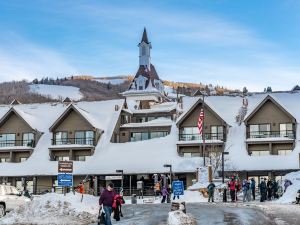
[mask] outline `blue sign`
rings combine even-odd
[[[184,186],[183,181],[173,181],[172,184],[173,193],[175,196],[180,195],[184,195]]]
[[[58,186],[73,186],[73,174],[58,174],[57,177],[58,182]]]

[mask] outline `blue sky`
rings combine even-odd
[[[0,4],[0,81],[28,79],[45,76],[58,77],[75,74],[82,74],[98,76],[108,76],[134,74],[138,67],[138,49],[137,45],[141,38],[143,27],[147,28],[149,38],[152,43],[152,60],[161,78],[177,81],[211,83],[239,89],[246,85],[250,91],[261,91],[265,86],[270,86],[275,90],[288,90],[299,83],[300,67],[299,61],[300,57],[300,2],[296,0],[253,0],[249,1],[215,0],[191,0],[181,1],[177,0],[143,1],[86,1],[49,1],[40,0],[36,1],[3,1]]]

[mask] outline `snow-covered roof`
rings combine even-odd
[[[285,112],[289,117],[294,118],[286,107],[281,103],[279,99],[278,100],[275,96],[271,96],[270,94],[267,94],[264,98],[253,107],[251,111],[247,112],[247,114],[244,120],[244,121],[248,121],[259,109],[260,108],[269,100],[271,101]]]
[[[175,173],[182,172],[194,172],[196,168],[203,163],[202,158],[198,157],[188,158],[180,157],[177,152],[178,132],[175,122],[172,122],[171,131],[168,136],[143,141],[123,143],[111,143],[110,140],[120,115],[121,110],[124,100],[112,100],[108,101],[88,102],[78,102],[75,106],[84,113],[86,113],[96,126],[100,128],[104,131],[95,149],[94,155],[83,162],[74,161],[74,174],[115,174],[117,169],[123,169],[125,174],[130,174],[158,173],[167,172],[167,168],[162,167],[165,164],[172,164]],[[229,155],[225,155],[225,166],[227,170],[259,170],[263,171],[270,170],[294,170],[299,169],[299,158],[300,148],[298,142],[300,135],[300,126],[297,126],[297,138],[293,152],[288,155],[249,156],[246,147],[246,128],[243,123],[240,125],[235,122],[235,118],[242,105],[242,97],[238,96],[208,96],[205,101],[228,122],[231,126],[228,130],[227,141],[225,144],[225,151],[229,151]],[[23,104],[14,106],[14,108],[22,112],[22,116],[34,127],[44,133],[41,137],[31,156],[27,161],[20,163],[0,163],[0,176],[49,175],[57,175],[57,162],[49,160],[49,147],[51,147],[51,141],[52,135],[49,131],[49,128],[60,115],[66,110],[67,106],[62,103],[45,103],[43,104]],[[293,93],[272,93],[271,96],[283,106],[296,120],[300,121],[300,112],[299,107],[300,97],[300,93],[297,92]],[[258,103],[262,101],[266,96],[266,94],[254,94],[248,97],[248,112],[252,111]],[[183,114],[199,99],[194,97],[183,97]],[[10,106],[0,106],[0,118],[10,109]],[[118,111],[115,111],[115,105],[120,105]]]
[[[171,126],[172,124],[172,120],[167,118],[158,118],[147,122],[139,123],[130,123],[124,124],[120,127],[126,128],[130,128],[135,127],[133,128],[142,127],[162,127]]]

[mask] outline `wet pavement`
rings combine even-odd
[[[264,214],[262,210],[251,207],[243,206],[243,207],[235,205],[214,203],[213,204],[201,203],[191,203],[187,205],[187,213],[191,214],[197,221],[198,225],[213,225],[217,224],[236,225],[273,225],[276,223],[274,221]],[[123,208],[123,212],[124,216],[119,222],[113,221],[113,224],[132,225],[167,225],[168,213],[170,210],[170,204],[139,204],[137,205],[125,205]]]

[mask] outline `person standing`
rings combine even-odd
[[[114,202],[114,198],[116,194],[113,188],[115,188],[114,187],[113,183],[109,183],[106,189],[104,189],[100,196],[99,203],[100,206],[103,205],[104,213],[105,211],[105,225],[112,225],[111,220],[112,206]]]
[[[167,197],[169,194],[169,193],[166,187],[164,186],[161,192],[163,197],[161,203],[164,203],[165,202]]]
[[[213,203],[214,201],[214,193],[215,185],[212,180],[209,185],[207,187],[209,196],[208,201],[209,203],[210,201],[211,199]]]
[[[155,193],[155,197],[160,195],[161,193],[160,188],[160,184],[161,183],[157,182],[154,187]]]
[[[267,197],[269,201],[271,200],[272,196],[272,182],[270,178],[269,178],[267,182]]]
[[[255,178],[251,178],[251,182],[250,186],[253,200],[255,200],[255,193],[256,183],[254,179]]]
[[[263,202],[267,199],[267,190],[266,181],[265,183],[266,178],[262,179],[262,180],[259,186],[261,197],[260,201]]]
[[[236,201],[235,192],[236,194],[236,183],[234,177],[232,177],[231,181],[229,183],[229,187],[230,191],[231,201],[234,202]]]
[[[247,192],[248,190],[247,185],[247,181],[248,180],[244,179],[242,185],[243,198],[243,202],[245,202],[247,198]]]
[[[286,179],[283,181],[285,182],[284,185],[284,191],[285,193],[287,189],[291,184],[292,186],[292,182],[290,180]]]

